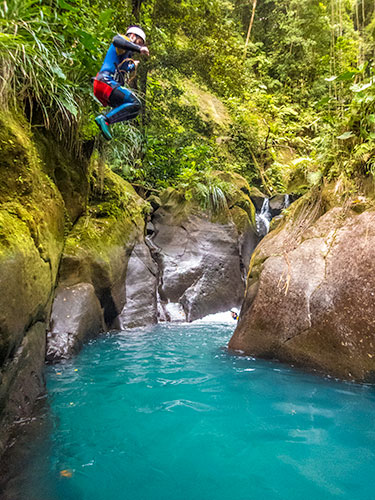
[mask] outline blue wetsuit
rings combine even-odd
[[[126,36],[116,35],[111,45],[108,50],[101,68],[94,81],[94,94],[104,106],[111,106],[113,109],[105,115],[106,121],[110,124],[127,120],[134,118],[139,114],[141,107],[141,103],[134,93],[124,87],[125,73],[132,72],[135,68],[135,64],[127,59],[131,58],[132,52],[140,52],[140,47],[136,44],[132,43]]]

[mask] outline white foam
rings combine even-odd
[[[168,313],[170,317],[171,322],[185,322],[186,318],[185,313],[180,303],[173,303],[171,302],[167,304],[166,303],[165,308]]]
[[[230,324],[234,326],[236,325],[236,321],[232,318],[230,310],[225,312],[220,312],[215,314],[211,314],[206,316],[203,318],[193,321],[192,324],[203,323],[221,323]]]

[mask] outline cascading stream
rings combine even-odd
[[[290,195],[285,193],[282,205],[278,207],[280,208],[275,210],[271,210],[270,202],[270,198],[264,198],[260,211],[255,214],[256,222],[257,232],[260,237],[267,235],[270,229],[270,225],[271,221],[275,215],[275,211],[279,215],[283,209],[289,208],[290,204]]]
[[[256,214],[256,219],[257,231],[259,236],[264,236],[269,233],[270,222],[272,218],[272,216],[270,210],[269,202],[269,198],[264,198],[264,199],[260,212]]]

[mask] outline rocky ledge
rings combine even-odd
[[[313,369],[345,379],[375,382],[375,211],[366,211],[359,214],[357,200],[345,208],[332,208],[319,218],[316,207],[322,202],[303,206],[303,199],[296,214],[281,226],[270,233],[258,246],[252,258],[245,297],[238,326],[230,342],[229,347],[258,357],[274,359]]]

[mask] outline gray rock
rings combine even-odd
[[[276,215],[280,214],[280,213],[285,207],[285,195],[281,194],[277,195],[275,195],[270,198],[269,203],[271,212],[273,216]]]
[[[261,212],[260,211],[266,198],[266,196],[259,196],[251,195],[250,198],[255,207],[257,212]]]
[[[375,226],[375,214],[369,211],[359,215],[345,213],[343,209],[335,208],[304,229],[298,236],[289,223],[275,234],[271,233],[261,242],[256,251],[238,326],[229,344],[231,349],[239,349],[255,356],[273,358],[311,368],[343,378],[364,381],[374,381],[375,371]]]
[[[188,322],[216,312],[224,311],[241,303],[244,291],[244,283],[242,279],[238,235],[237,229],[233,223],[222,224],[211,222],[204,214],[190,215],[179,221],[171,212],[164,208],[158,208],[153,219],[156,235],[152,240],[153,244],[159,251],[153,253],[160,266],[160,283],[159,292],[162,303],[182,303]]]
[[[150,250],[143,241],[135,246],[129,260],[128,265],[125,288],[126,290],[126,301],[122,312],[119,318],[120,322],[120,328],[130,328],[149,325],[157,323],[157,299],[158,269],[156,264],[151,257]]]
[[[151,223],[153,222],[148,222],[146,225],[146,229],[147,235],[150,235],[154,233],[155,232],[155,228],[153,224]]]
[[[0,403],[2,410],[0,432],[0,453],[3,452],[7,441],[9,429],[14,422],[15,417],[21,419],[29,417],[34,403],[37,397],[45,391],[43,374],[44,358],[46,339],[46,324],[42,322],[37,322],[26,332],[22,342],[12,358],[8,362],[1,372],[0,397]]]
[[[70,357],[73,353],[77,352],[82,345],[84,341],[94,337],[104,330],[104,325],[103,312],[99,301],[95,293],[93,285],[86,283],[80,283],[73,286],[59,287],[56,292],[51,315],[50,328],[47,337],[47,347],[46,358],[50,361],[55,361]]]

